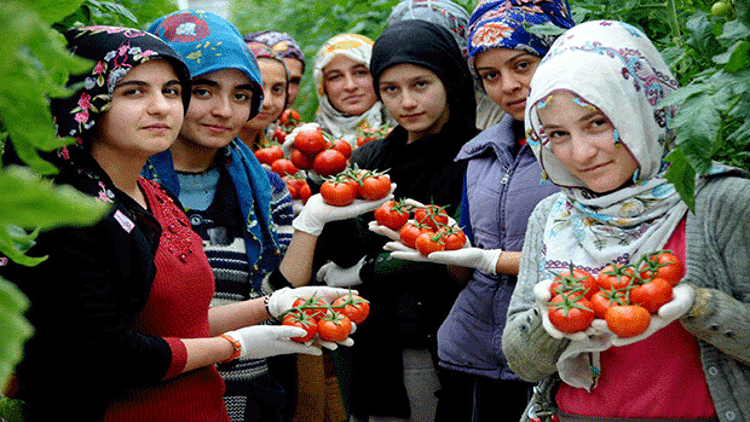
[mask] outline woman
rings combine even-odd
[[[288,100],[288,107],[292,108],[300,92],[301,80],[305,70],[305,57],[303,52],[298,43],[290,36],[286,33],[272,30],[266,30],[247,34],[242,38],[247,42],[259,42],[264,44],[271,48],[283,61],[287,68],[289,73]]]
[[[530,217],[517,286],[512,297],[502,347],[511,368],[524,379],[541,383],[527,417],[550,419],[555,413],[561,422],[605,418],[610,421],[643,420],[750,420],[750,358],[747,336],[733,334],[747,331],[750,326],[750,279],[748,209],[750,186],[748,175],[715,162],[707,175],[696,177],[695,212],[690,212],[672,184],[664,177],[671,164],[663,159],[671,149],[675,131],[668,126],[675,109],[663,105],[664,98],[679,86],[657,50],[643,33],[628,24],[614,21],[595,21],[579,25],[562,35],[536,70],[526,108],[526,127],[530,134],[529,142],[550,180],[561,187],[561,193],[541,202]],[[543,291],[551,272],[571,265],[598,273],[609,262],[629,263],[645,253],[669,248],[686,265],[684,275],[673,291],[674,299],[658,309],[645,333],[635,337],[616,337],[605,324],[596,323],[585,333],[564,335],[546,323],[550,293]]]
[[[262,77],[263,93],[263,104],[261,109],[255,117],[245,123],[239,136],[242,141],[254,152],[266,144],[266,129],[279,118],[289,102],[288,84],[289,80],[289,72],[284,61],[269,47],[259,42],[246,42],[255,57]]]
[[[435,410],[435,392],[439,387],[433,363],[436,357],[436,332],[449,310],[459,290],[445,266],[428,263],[415,263],[392,259],[381,250],[385,240],[363,229],[343,231],[332,226],[324,234],[324,242],[329,249],[327,255],[336,263],[326,264],[317,276],[329,285],[355,285],[375,303],[367,329],[362,328],[364,346],[352,351],[354,372],[351,396],[351,411],[358,419],[367,420],[376,416],[397,420],[433,420]],[[446,30],[434,24],[420,20],[404,20],[388,27],[375,42],[371,64],[375,92],[399,125],[384,139],[369,142],[353,152],[352,163],[366,169],[389,170],[391,180],[399,184],[397,195],[445,206],[451,216],[458,210],[465,163],[455,163],[453,159],[464,143],[478,133],[475,127],[475,105],[471,74],[452,35]],[[354,238],[350,233],[363,233]]]
[[[247,146],[237,137],[244,125],[261,117],[271,99],[263,98],[260,72],[236,28],[226,20],[213,13],[197,10],[185,10],[159,18],[149,30],[164,40],[186,61],[192,77],[192,100],[179,136],[170,149],[150,158],[144,172],[150,178],[161,182],[176,194],[185,207],[192,228],[201,236],[216,282],[213,304],[245,302],[285,287],[306,285],[310,279],[313,254],[319,232],[329,218],[349,218],[373,208],[377,203],[332,210],[316,198],[299,218],[310,220],[311,213],[320,217],[300,230],[293,230],[289,192],[278,176],[263,169]],[[269,370],[267,359],[247,359],[219,367],[227,383],[226,399],[232,420],[273,420],[288,410],[283,408],[290,386],[285,388]],[[264,84],[267,94],[286,96],[286,86],[273,92],[273,84]],[[202,54],[200,61],[192,59],[196,50],[206,49],[211,47],[211,54]],[[186,37],[194,27],[197,36]],[[260,59],[276,63],[274,59]]]
[[[224,386],[214,364],[247,357],[260,358],[283,353],[320,353],[318,349],[289,341],[298,332],[287,327],[253,326],[289,308],[295,296],[308,295],[313,291],[282,289],[267,297],[209,309],[214,284],[209,263],[177,200],[159,185],[138,176],[148,157],[169,148],[180,129],[190,98],[188,69],[176,53],[161,40],[135,29],[99,26],[74,28],[65,33],[69,49],[78,56],[92,60],[96,65],[87,73],[70,77],[69,85],[78,88],[73,97],[51,101],[59,136],[75,137],[77,144],[61,152],[60,172],[55,178],[55,184],[67,184],[113,205],[109,215],[91,227],[62,227],[41,234],[29,254],[50,257],[34,268],[9,265],[7,275],[32,301],[27,316],[37,332],[27,344],[17,375],[20,384],[17,397],[25,402],[25,421],[50,421],[65,415],[84,421],[115,420],[229,420],[222,397]],[[334,298],[334,291],[315,291]]]
[[[372,78],[369,68],[373,42],[369,38],[355,34],[340,34],[330,39],[320,47],[314,59],[313,74],[319,105],[314,120],[324,130],[332,134],[334,138],[342,138],[347,140],[353,148],[357,147],[358,130],[365,128],[379,129],[388,127],[390,122],[386,112],[372,88]]]

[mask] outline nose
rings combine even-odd
[[[155,92],[149,107],[149,112],[154,115],[162,115],[167,114],[170,108],[170,104],[168,99],[166,97],[162,92]]]
[[[417,103],[412,93],[407,89],[403,90],[402,89],[401,98],[401,105],[403,109],[410,109],[416,107]]]
[[[358,86],[356,81],[353,75],[349,74],[347,74],[343,77],[345,77],[345,84],[344,88],[348,91],[352,91],[356,90]]]
[[[502,72],[500,76],[501,78],[501,87],[504,92],[511,93],[520,88],[521,85],[517,77],[511,72]]]
[[[571,143],[573,150],[573,157],[576,162],[583,164],[589,163],[597,155],[597,148],[590,142],[588,142],[587,138],[578,133],[571,133]]]
[[[230,99],[226,97],[222,96],[218,96],[211,110],[212,114],[216,116],[221,117],[227,118],[231,116],[233,111],[230,103]]]

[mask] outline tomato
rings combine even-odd
[[[352,148],[348,141],[344,139],[336,139],[331,142],[331,148],[337,150],[343,154],[345,158],[349,159],[352,153]]]
[[[300,186],[297,191],[298,191],[298,195],[303,204],[307,204],[306,203],[312,195],[312,193],[311,189],[309,185],[305,180],[304,183],[300,185]]]
[[[362,179],[361,184],[358,189],[358,196],[359,196],[367,200],[377,200],[385,197],[391,192],[391,183],[389,177],[382,175],[377,176],[366,176]]]
[[[327,204],[337,206],[345,206],[351,204],[357,196],[357,190],[355,186],[346,182],[336,181],[331,181],[327,180],[322,185],[320,189],[320,193],[323,199]]]
[[[462,230],[456,226],[444,226],[440,231],[444,245],[445,245],[445,250],[455,250],[462,249],[467,240],[466,234]]]
[[[449,218],[444,209],[434,204],[430,204],[423,208],[421,207],[414,210],[414,217],[417,222],[428,226],[434,230],[437,230],[439,226],[444,226],[448,224]]]
[[[308,318],[317,319],[327,314],[330,308],[322,298],[299,298],[294,301],[291,309],[294,310],[291,313],[300,311],[304,313]]]
[[[271,165],[276,160],[284,158],[283,152],[280,146],[276,145],[271,146],[259,149],[254,153],[259,162],[263,164]]]
[[[318,130],[310,128],[303,128],[297,132],[294,138],[294,147],[299,150],[305,155],[312,156],[322,151],[325,147],[326,142],[323,134]]]
[[[431,230],[427,229],[420,225],[416,225],[410,222],[405,223],[399,232],[400,236],[400,241],[405,245],[411,248],[415,248],[416,246],[415,242],[419,235],[425,232],[431,233]]]
[[[333,309],[345,315],[353,322],[360,325],[367,317],[370,311],[370,302],[358,295],[349,293],[348,295],[342,296],[335,300],[332,304]]]
[[[277,143],[283,144],[285,140],[287,133],[288,132],[286,132],[280,128],[275,128],[272,137]]]
[[[316,155],[313,161],[313,170],[319,175],[323,177],[338,174],[347,168],[347,159],[340,151],[333,149],[326,149]]]
[[[377,223],[396,231],[400,230],[409,218],[409,213],[403,209],[403,204],[398,204],[393,200],[388,200],[373,212]]]
[[[317,322],[315,319],[309,318],[304,314],[294,313],[290,313],[285,316],[282,321],[282,325],[293,326],[303,328],[306,332],[305,336],[295,337],[291,337],[291,340],[302,343],[311,340],[317,333]]]
[[[550,287],[551,296],[554,296],[564,291],[569,291],[578,287],[582,287],[587,299],[591,298],[599,288],[595,278],[588,272],[580,269],[573,269],[572,262],[570,265],[570,270],[565,270],[556,275],[554,280]]]
[[[718,17],[724,16],[729,14],[732,9],[732,5],[724,1],[717,1],[712,5],[711,10],[711,15]]]
[[[271,170],[275,173],[281,176],[292,175],[296,174],[299,170],[290,160],[285,158],[281,158],[274,161],[271,165]]]
[[[657,277],[650,281],[634,287],[630,291],[630,299],[631,303],[639,305],[645,308],[651,313],[656,313],[661,306],[666,303],[671,301],[673,297],[672,287],[670,283],[663,279]]]
[[[608,327],[612,332],[620,337],[631,337],[636,336],[644,332],[650,324],[651,316],[648,310],[640,306],[634,305],[617,305],[610,308],[607,313],[605,319]]]
[[[591,305],[596,317],[604,319],[609,308],[616,305],[625,305],[625,292],[617,290],[613,291],[609,290],[598,290],[590,299]]]
[[[284,127],[288,127],[293,128],[299,125],[301,119],[300,115],[296,110],[292,109],[285,109],[279,118],[279,125]]]
[[[293,149],[290,155],[290,160],[298,169],[308,170],[313,168],[313,159],[310,157],[304,154],[299,150]]]
[[[426,256],[433,252],[442,251],[445,249],[445,245],[443,244],[441,235],[437,233],[431,232],[424,232],[417,237],[415,241],[415,247],[422,255]]]
[[[598,274],[596,282],[601,289],[621,289],[629,285],[634,276],[634,271],[631,266],[616,264],[609,264],[602,269]]]
[[[572,295],[555,295],[551,301],[549,307],[549,321],[559,330],[568,333],[572,333],[582,331],[589,327],[595,316],[591,303],[589,300],[582,296],[572,297]]]
[[[338,312],[334,312],[333,314],[326,315],[318,321],[317,326],[319,336],[324,340],[334,342],[339,342],[345,340],[351,332],[352,327],[351,324],[351,320],[346,316]]]
[[[641,277],[645,280],[655,277],[664,278],[671,286],[676,286],[682,278],[684,267],[681,261],[672,253],[668,251],[661,251],[650,256],[646,262],[646,266],[641,268]]]

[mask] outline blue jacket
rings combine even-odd
[[[500,123],[487,129],[463,146],[456,161],[467,161],[464,200],[464,210],[461,225],[473,232],[473,245],[485,249],[500,249],[510,251],[521,251],[525,235],[527,221],[536,204],[559,189],[551,183],[541,184],[541,168],[528,145],[519,148],[513,129],[515,120],[506,114]],[[459,295],[450,312],[438,331],[438,355],[440,365],[450,369],[491,378],[515,380],[520,379],[509,370],[502,353],[501,340],[509,301],[516,283],[516,276],[504,274],[493,275],[477,270]]]

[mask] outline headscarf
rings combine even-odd
[[[286,80],[288,86],[289,76],[289,71],[287,66],[277,52],[267,45],[258,41],[246,41],[247,46],[256,59],[271,59],[277,61],[283,66]],[[285,96],[284,109],[288,104],[288,90],[285,90]]]
[[[76,146],[64,148],[60,153],[62,159],[75,161],[70,154],[89,153],[92,139],[98,130],[97,123],[104,112],[109,109],[114,89],[119,81],[134,67],[153,59],[165,59],[171,64],[182,86],[182,98],[185,111],[187,111],[190,98],[190,78],[188,69],[176,52],[161,40],[152,35],[136,29],[106,26],[87,26],[68,29],[64,34],[70,51],[80,57],[92,60],[94,64],[93,68],[85,73],[70,76],[68,86],[83,84],[70,98],[53,98],[50,105],[59,137],[71,137],[77,140]]]
[[[305,68],[305,56],[297,42],[290,36],[286,33],[272,30],[267,30],[247,34],[243,37],[246,42],[251,42],[256,41],[264,44],[270,47],[280,58],[293,58],[302,62],[302,67],[303,73]]]
[[[658,51],[642,32],[630,25],[614,21],[592,21],[577,26],[560,36],[536,70],[526,108],[525,123],[531,147],[551,181],[560,186],[563,193],[554,205],[544,231],[544,269],[558,271],[566,268],[571,261],[578,267],[596,274],[607,264],[613,261],[624,265],[644,253],[661,249],[688,210],[673,185],[664,176],[670,164],[663,160],[672,146],[673,130],[668,125],[668,119],[675,113],[675,108],[661,106],[661,101],[670,93],[678,89],[678,84]],[[598,108],[613,124],[615,142],[627,148],[639,165],[633,177],[633,184],[610,193],[595,195],[560,163],[551,151],[551,146],[538,118],[538,109],[555,100],[555,90],[569,91],[578,97],[576,101],[584,106]],[[700,189],[704,181],[700,177],[696,182],[696,189]],[[715,165],[713,173],[725,171],[721,166]]]
[[[262,80],[255,58],[249,51],[239,31],[230,22],[214,13],[197,9],[192,9],[175,12],[160,18],[149,27],[148,31],[167,42],[183,59],[189,68],[191,77],[194,78],[223,69],[238,69],[247,75],[255,86],[251,107],[251,112],[248,120],[252,119],[259,111],[262,106],[263,100]]]
[[[313,77],[318,98],[319,106],[314,120],[325,130],[329,132],[336,138],[345,138],[352,146],[356,146],[356,131],[364,126],[376,129],[389,125],[389,118],[380,101],[360,116],[354,116],[338,111],[332,106],[325,93],[323,81],[323,69],[336,55],[342,55],[369,68],[372,51],[373,41],[367,37],[356,34],[340,34],[329,39],[318,51],[315,57],[313,67]]]
[[[470,21],[468,40],[468,56],[471,68],[477,54],[492,48],[506,48],[526,51],[540,57],[544,56],[557,36],[553,35],[537,35],[527,31],[527,26],[545,25],[550,24],[565,29],[573,27],[574,23],[567,0],[511,0],[491,1],[483,0],[478,3],[471,16]]]
[[[397,64],[411,64],[429,69],[437,75],[445,87],[449,104],[450,121],[469,130],[475,128],[476,106],[471,74],[458,46],[449,31],[435,24],[421,20],[404,20],[387,27],[378,38],[373,47],[372,58],[370,66],[375,91],[380,100],[379,80],[385,70]]]
[[[450,31],[457,43],[463,55],[466,56],[469,19],[469,15],[463,7],[449,0],[403,0],[393,7],[387,22],[389,26],[401,20],[414,19],[424,20],[438,25]]]

